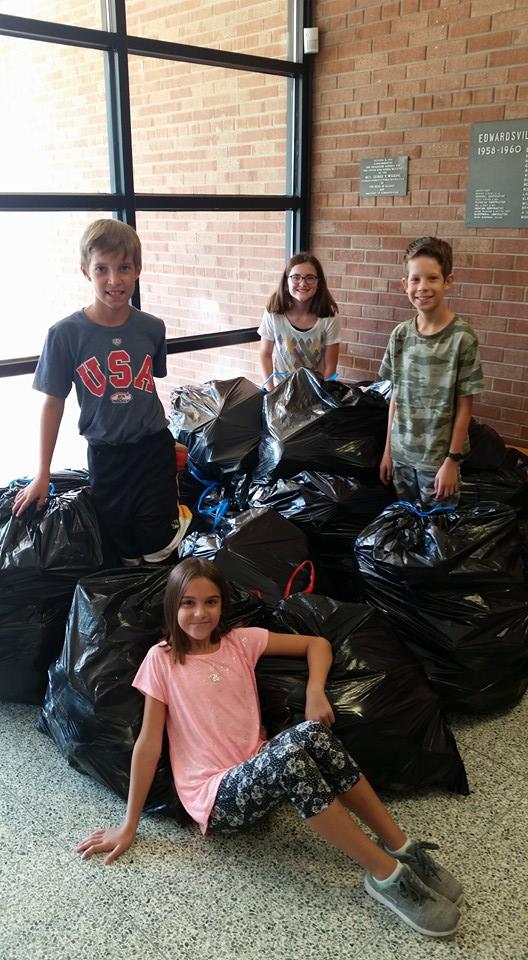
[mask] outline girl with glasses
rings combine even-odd
[[[317,258],[310,254],[301,252],[290,258],[283,272],[278,287],[267,303],[258,332],[261,338],[260,359],[263,374],[270,387],[272,373],[289,373],[304,367],[318,372],[326,379],[336,373],[340,338],[337,304],[328,289],[323,269]]]

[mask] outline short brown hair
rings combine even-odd
[[[164,616],[166,632],[165,639],[172,649],[175,660],[181,663],[185,663],[185,654],[189,652],[191,644],[187,635],[178,624],[178,612],[182,599],[189,584],[193,579],[202,578],[210,580],[218,589],[220,593],[222,610],[219,623],[211,635],[213,643],[218,642],[223,635],[229,632],[229,627],[226,621],[229,612],[230,600],[227,583],[222,573],[211,561],[197,557],[187,557],[171,570],[167,583],[164,600]]]
[[[283,314],[292,308],[293,302],[288,289],[288,278],[292,268],[303,263],[311,263],[319,280],[313,297],[310,303],[310,312],[319,317],[334,316],[338,311],[338,307],[328,288],[322,265],[314,255],[306,252],[301,252],[291,257],[285,267],[278,286],[266,305],[266,309],[271,313]]]
[[[124,255],[132,259],[136,269],[140,270],[142,265],[141,242],[136,232],[131,226],[116,219],[100,219],[90,223],[84,232],[80,242],[81,267],[88,271],[93,252],[97,250],[101,253],[111,253],[122,251]]]
[[[409,261],[419,256],[427,256],[435,259],[439,264],[441,268],[444,280],[453,272],[453,255],[451,245],[447,242],[438,238],[429,236],[418,238],[410,243],[405,251],[403,261],[407,269]]]

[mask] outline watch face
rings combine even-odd
[[[463,460],[463,454],[459,453],[453,453],[449,452],[448,457],[457,463]]]

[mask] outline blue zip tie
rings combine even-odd
[[[442,506],[434,507],[427,511],[420,511],[415,505],[408,501],[397,501],[392,504],[392,506],[402,506],[407,508],[420,517],[427,517],[433,515],[431,514],[449,512],[457,508],[453,506]]]

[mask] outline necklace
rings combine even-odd
[[[215,683],[220,682],[221,678],[219,674],[215,672],[212,673],[208,675],[211,682]]]

